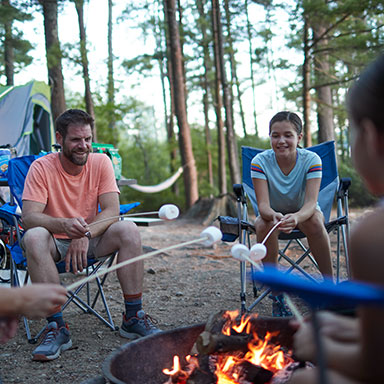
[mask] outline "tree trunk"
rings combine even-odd
[[[314,55],[315,59],[315,73],[316,83],[317,105],[318,127],[318,139],[319,143],[335,139],[334,130],[331,87],[328,85],[322,85],[329,83],[330,73],[330,66],[328,54],[318,52]],[[313,27],[314,36],[314,40],[316,40],[325,33],[326,27],[319,24]],[[328,46],[328,39],[322,37],[317,44],[317,50],[321,50]]]
[[[187,109],[187,105],[188,93],[186,83],[186,72],[185,68],[184,51],[184,45],[185,39],[184,35],[183,16],[183,9],[180,0],[177,0],[177,9],[179,17],[178,19],[179,27],[180,42],[180,46],[182,61],[182,65],[184,84],[184,91],[185,97],[186,107]]]
[[[302,71],[303,71],[303,119],[304,143],[304,147],[310,147],[312,144],[310,116],[311,99],[310,94],[310,56],[309,47],[308,40],[309,42],[308,29],[308,24],[305,15],[304,17],[304,34],[303,38],[304,48],[304,59]]]
[[[113,144],[116,145],[118,140],[116,129],[116,124],[113,109],[115,102],[114,74],[113,61],[114,61],[113,54],[113,47],[112,43],[113,39],[113,19],[112,15],[113,11],[113,4],[112,0],[108,0],[108,57],[107,61],[108,71],[108,80],[107,89],[108,99],[108,103],[110,107],[109,118],[109,128],[112,135]]]
[[[179,139],[180,153],[184,170],[183,174],[186,200],[186,207],[189,208],[198,200],[198,190],[197,173],[195,161],[192,149],[192,143],[190,129],[187,118],[187,114],[184,89],[184,79],[182,65],[182,61],[179,31],[175,15],[175,0],[166,0],[166,10],[168,14],[168,24],[170,40],[170,51],[172,59],[172,65],[175,96],[175,108],[179,129]]]
[[[90,115],[95,119],[94,105],[90,88],[90,84],[89,69],[87,53],[86,38],[86,32],[84,22],[84,0],[76,0],[75,3],[76,9],[78,16],[79,27],[80,43],[81,64],[82,64],[83,75],[85,90],[84,98],[87,112]],[[93,141],[97,143],[97,137],[96,120],[94,124],[93,135]]]
[[[204,9],[206,3],[200,0],[196,0],[196,4],[198,9],[200,19],[205,21],[200,23],[202,38],[201,44],[203,48],[203,64],[204,68],[203,81],[202,88],[203,86],[203,98],[204,120],[206,147],[207,160],[208,180],[210,186],[213,191],[214,188],[213,170],[211,149],[212,141],[211,136],[209,128],[209,85],[208,75],[210,71],[211,67],[211,62],[209,52],[208,39],[207,30],[205,22],[206,16]]]
[[[224,0],[224,5],[226,18],[227,30],[228,41],[229,47],[229,52],[231,71],[231,92],[234,84],[235,84],[237,93],[237,98],[239,106],[240,114],[244,136],[247,137],[247,133],[245,119],[244,111],[242,101],[242,93],[240,87],[240,82],[237,75],[237,64],[235,58],[233,42],[231,30],[231,17],[229,8],[229,4],[228,0]],[[234,102],[233,92],[231,93],[231,98],[233,104]],[[233,115],[231,120],[234,120]],[[233,113],[233,107],[232,110]]]
[[[61,54],[60,44],[58,34],[58,7],[57,0],[39,0],[43,8],[45,34],[46,52],[48,72],[49,83],[51,87],[51,105],[53,118],[54,120],[62,113],[66,110],[66,105],[64,91],[64,83],[62,71]]]
[[[12,20],[8,19],[9,20],[4,20],[4,63],[5,67],[6,85],[10,86],[14,84],[14,50],[12,40],[13,42],[12,24]],[[11,7],[9,0],[2,0],[3,7]]]
[[[250,68],[250,75],[252,88],[253,102],[253,115],[255,132],[255,136],[258,137],[258,129],[256,115],[257,117],[256,106],[256,96],[255,91],[256,93],[255,87],[254,70],[253,63],[254,65],[253,52],[252,39],[251,24],[249,19],[248,8],[248,0],[245,0],[245,5],[247,24],[247,30],[249,45]]]
[[[241,183],[240,168],[237,148],[236,137],[233,126],[232,113],[232,106],[230,98],[228,83],[226,77],[225,65],[224,58],[223,39],[219,4],[218,0],[213,0],[212,4],[215,9],[215,15],[216,19],[219,54],[219,60],[221,71],[221,77],[223,92],[223,100],[226,118],[225,122],[226,128],[226,136],[228,155],[228,159],[231,177],[232,184],[237,184]]]
[[[167,120],[167,140],[169,145],[170,151],[170,165],[171,173],[174,174],[176,170],[176,166],[177,152],[174,128],[175,109],[174,90],[173,76],[172,63],[170,51],[170,47],[171,45],[169,36],[168,23],[168,14],[166,0],[163,1],[165,23],[165,27],[166,53],[167,77],[169,82],[170,96],[170,111],[169,116]],[[180,191],[177,183],[174,183],[171,188],[174,193],[178,196]]]
[[[212,0],[212,25],[214,48],[215,74],[215,107],[216,119],[218,134],[218,152],[219,189],[220,194],[227,194],[226,166],[225,138],[224,133],[224,126],[221,113],[222,107],[221,84],[222,84],[221,77],[222,76],[220,64],[219,53],[218,31],[216,13],[216,8],[214,5],[214,0]]]

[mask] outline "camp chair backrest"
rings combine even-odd
[[[33,161],[40,157],[39,155],[27,155],[23,156],[14,158],[9,161],[8,176],[8,184],[10,188],[11,192],[13,196],[16,200],[21,209],[22,207],[22,196],[24,188],[25,179],[27,175],[29,168]]]
[[[305,148],[318,154],[322,161],[322,178],[318,200],[321,209],[324,215],[325,221],[328,222],[330,217],[332,207],[335,194],[339,183],[337,167],[334,141],[329,141],[311,147]],[[256,215],[258,214],[257,202],[251,177],[251,162],[255,155],[265,150],[246,146],[242,146],[242,179],[244,188],[250,200]]]

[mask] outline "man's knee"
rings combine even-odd
[[[51,238],[51,235],[49,231],[43,227],[33,227],[35,228],[28,229],[24,235],[22,241],[24,246],[32,247],[39,246],[48,246],[48,243]]]
[[[139,231],[137,226],[134,222],[126,220],[122,220],[124,221],[119,221],[115,223],[110,227],[111,231],[110,231],[112,236],[116,236],[124,244],[128,243],[134,245],[141,246],[141,239]]]

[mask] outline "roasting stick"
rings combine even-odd
[[[118,218],[130,217],[139,216],[151,215],[158,214],[161,219],[167,220],[171,220],[176,219],[179,215],[179,210],[177,206],[172,204],[166,204],[162,206],[161,206],[159,210],[160,211],[144,212],[140,213],[140,212],[137,213],[125,214],[114,216],[98,220],[87,225],[89,226],[89,227],[100,223],[106,221]]]
[[[263,246],[267,240],[272,233],[281,223],[281,221],[278,221],[272,228],[265,237],[261,243]]]
[[[247,261],[253,265],[258,271],[263,271],[260,265],[254,260],[250,256],[251,252],[246,245],[242,244],[235,244],[231,249],[231,253],[233,257],[241,261]],[[283,292],[284,297],[288,306],[301,325],[304,323],[304,319],[300,312],[295,304],[287,294]],[[265,255],[260,258],[260,255],[255,255],[258,257],[256,261],[260,261]]]
[[[143,254],[133,258],[111,266],[105,269],[78,281],[66,287],[67,291],[70,291],[84,284],[89,282],[110,272],[118,269],[125,266],[133,263],[156,255],[170,250],[182,247],[188,245],[196,243],[203,243],[203,245],[207,246],[211,245],[221,239],[222,235],[221,231],[216,227],[209,227],[202,231],[199,238],[195,239],[185,242],[166,247],[158,250]]]

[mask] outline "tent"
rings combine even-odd
[[[0,86],[0,145],[9,145],[15,148],[18,156],[37,154],[41,151],[51,151],[55,138],[50,103],[50,88],[46,83],[39,81],[32,81],[24,85],[18,86]]]

